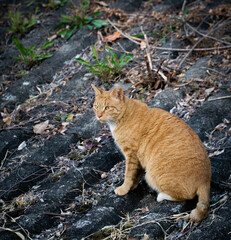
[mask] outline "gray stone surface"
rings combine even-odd
[[[175,90],[171,88],[167,88],[162,91],[156,96],[148,102],[148,106],[151,107],[161,108],[165,110],[169,111],[182,99],[186,96],[184,87],[177,90]]]
[[[90,86],[92,82],[98,85],[102,83],[100,78],[95,83],[91,74],[86,74],[85,68],[77,69],[78,64],[73,64],[74,74],[70,71],[69,79],[57,89],[55,87],[50,96],[44,101],[37,100],[38,106],[30,105],[31,109],[25,106],[17,116],[23,124],[14,129],[1,129],[0,136],[0,168],[1,172],[0,193],[1,214],[5,214],[3,210],[4,204],[12,204],[14,210],[7,209],[7,214],[17,220],[17,224],[10,221],[6,223],[0,214],[0,225],[19,230],[25,236],[25,232],[19,229],[19,225],[29,232],[31,239],[48,239],[47,234],[51,232],[57,234],[65,229],[62,239],[79,239],[92,235],[89,239],[100,239],[105,235],[104,226],[113,225],[121,231],[122,221],[127,221],[124,216],[129,213],[131,221],[135,219],[136,223],[132,222],[132,227],[127,233],[127,238],[143,239],[145,233],[151,239],[163,239],[166,231],[169,239],[230,239],[230,196],[231,152],[230,148],[231,140],[228,123],[224,131],[216,131],[217,140],[228,139],[219,145],[219,150],[225,149],[222,153],[211,157],[212,175],[211,203],[217,203],[211,207],[211,214],[198,226],[181,230],[186,223],[183,219],[175,222],[169,217],[190,210],[195,206],[195,202],[167,202],[157,203],[156,198],[157,194],[149,188],[143,179],[135,190],[123,197],[115,196],[113,189],[120,184],[123,179],[124,158],[105,127],[96,120],[92,107],[94,93]],[[60,41],[60,46],[54,53],[53,57],[43,62],[32,70],[29,74],[14,82],[0,97],[1,111],[5,107],[12,110],[30,97],[38,94],[37,87],[46,87],[55,83],[54,76],[63,69],[67,70],[68,63],[78,54],[96,41],[95,33],[84,28],[76,33],[67,41]],[[227,76],[228,82],[226,86],[221,87],[221,81],[218,92],[214,94],[199,107],[188,122],[204,142],[208,141],[208,135],[218,124],[222,123],[224,118],[231,120],[231,98],[213,101],[208,100],[229,95],[230,77]],[[169,111],[180,101],[186,97],[187,86],[176,90],[167,87],[147,103],[151,107],[158,107]],[[204,67],[208,66],[208,58],[204,57],[199,59],[196,63],[192,61],[191,66],[185,73],[183,82],[196,78],[204,79],[207,74]],[[52,29],[56,22],[53,14],[51,22],[48,15],[46,19],[45,30],[34,29],[21,41],[26,44],[42,44],[41,40],[47,29]],[[3,74],[11,69],[12,57],[18,51],[12,46],[2,52],[0,58],[0,70]],[[126,10],[135,11],[139,8],[142,1],[116,1],[114,6]],[[52,125],[45,134],[33,134],[33,126],[37,123],[48,119]],[[161,11],[172,8],[172,4],[180,10],[184,0],[174,2],[155,5]],[[89,147],[90,144],[92,152],[85,152],[82,159],[69,158],[71,152]],[[16,200],[30,195],[37,196],[31,203],[16,207]],[[119,43],[129,52],[138,46],[127,39],[119,39]],[[5,231],[0,233],[0,240],[13,240],[18,238],[13,232]],[[185,43],[173,39],[164,46],[171,47],[184,47]],[[62,123],[67,124],[67,129],[62,135],[59,131]],[[157,51],[158,56],[174,59],[167,53],[159,55],[163,51]],[[67,122],[64,116],[72,113],[73,121]],[[16,149],[24,140],[27,146],[21,150]],[[57,120],[57,113],[63,115],[61,120]],[[32,116],[39,116],[37,120],[31,120]],[[126,91],[131,85],[123,85]],[[96,137],[102,138],[99,143]],[[135,32],[140,28],[135,26]],[[70,213],[65,216],[61,213]],[[112,182],[108,176],[112,176]],[[5,156],[8,149],[9,154]]]

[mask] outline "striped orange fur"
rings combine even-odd
[[[123,94],[122,88],[117,87],[112,91],[104,91],[93,85],[92,86],[95,91],[95,96],[94,109],[97,119],[103,122],[107,122],[112,132],[114,139],[126,157],[126,167],[124,183],[119,187],[114,190],[117,195],[124,195],[136,188],[144,172],[147,183],[158,192],[157,201],[167,200],[180,201],[194,198],[197,194],[198,202],[196,207],[190,214],[191,221],[195,222],[199,222],[208,215],[209,207],[209,203],[211,172],[211,164],[203,145],[198,136],[185,122],[176,116],[166,111],[156,108],[150,108],[145,104],[137,100],[130,99]]]

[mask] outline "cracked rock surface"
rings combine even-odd
[[[178,69],[179,63],[187,53],[178,49],[192,48],[201,35],[183,27],[182,22],[178,18],[182,16],[183,0],[173,1],[135,1],[98,1],[95,6],[105,10],[104,17],[109,17],[120,28],[131,36],[138,37],[143,31],[147,32],[151,46],[162,46],[162,49],[151,48],[154,79],[149,79],[144,56],[146,52],[130,39],[121,37],[107,44],[120,53],[129,52],[134,55],[134,59],[126,65],[121,75],[111,79],[104,79],[95,75],[74,59],[78,57],[92,59],[91,45],[95,45],[103,56],[104,37],[113,33],[115,29],[111,26],[104,28],[90,30],[85,26],[81,29],[77,29],[69,39],[62,39],[54,28],[58,24],[62,14],[71,14],[72,7],[67,4],[57,9],[51,9],[37,1],[27,7],[27,1],[9,1],[3,0],[0,15],[4,19],[0,31],[1,46],[0,51],[0,110],[1,116],[0,123],[0,240],[27,239],[158,239],[231,239],[231,200],[230,196],[231,178],[231,95],[230,47],[224,50],[203,51],[193,51],[182,64],[182,68]],[[149,188],[143,178],[135,190],[122,197],[116,196],[113,190],[122,183],[125,169],[124,157],[115,143],[107,126],[97,122],[92,107],[94,96],[91,83],[108,90],[118,85],[122,86],[127,96],[145,101],[151,107],[158,107],[177,115],[188,123],[200,137],[211,159],[212,171],[211,194],[211,209],[208,217],[199,225],[193,225],[188,222],[188,212],[195,207],[196,201],[180,202],[156,201],[156,192]],[[198,31],[208,34],[208,24],[226,24],[230,17],[226,10],[230,4],[225,0],[220,2],[209,0],[204,5],[200,2],[198,11],[194,17],[192,10],[196,1],[187,1],[185,17],[188,22],[198,26]],[[30,68],[13,59],[20,53],[12,41],[14,35],[27,47],[32,45],[41,46],[52,36],[55,40],[51,49],[52,57],[36,64]],[[34,12],[35,6],[39,6],[39,23],[22,34],[7,34],[8,24],[4,13],[18,8],[23,13]],[[216,31],[222,41],[230,41],[231,31],[227,26]],[[211,14],[206,21],[199,20],[205,12]],[[45,128],[37,134],[34,129],[37,124]],[[206,42],[196,48],[214,47],[210,43],[207,47]],[[189,33],[188,37],[181,36],[186,29]],[[81,1],[76,0],[72,3],[79,7]],[[175,16],[179,21],[169,22]],[[175,27],[170,31],[171,23]]]

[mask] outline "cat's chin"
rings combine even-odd
[[[106,121],[108,120],[101,119],[97,117],[97,120],[101,122],[102,123],[108,122]]]

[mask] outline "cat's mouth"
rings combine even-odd
[[[102,123],[106,122],[106,120],[98,117],[96,115],[96,119]]]

